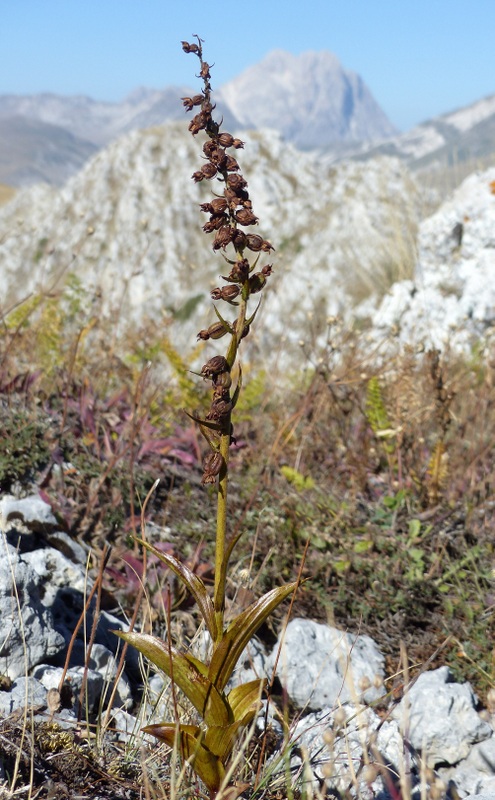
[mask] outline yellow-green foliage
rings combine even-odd
[[[164,399],[168,403],[178,408],[195,408],[201,401],[201,392],[198,388],[197,382],[192,377],[191,368],[190,364],[195,360],[201,348],[200,344],[189,356],[190,363],[187,363],[172,344],[168,336],[163,335],[158,344],[159,352],[166,356],[168,363],[172,367],[176,380],[176,388],[168,390]]]
[[[288,466],[283,466],[280,468],[282,473],[289,483],[291,483],[297,491],[302,491],[314,488],[315,484],[313,480],[310,476],[305,476],[297,470]]]
[[[367,386],[366,405],[366,413],[367,419],[375,435],[379,436],[391,429],[391,425],[383,398],[382,390],[377,376],[373,376],[368,382]]]
[[[249,381],[243,381],[243,390],[239,397],[236,409],[239,421],[243,421],[251,419],[253,413],[260,409],[261,406],[266,398],[267,384],[267,375],[265,370],[262,370],[255,375],[250,376]]]

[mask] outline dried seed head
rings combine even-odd
[[[210,140],[206,141],[203,146],[203,153],[209,158],[212,152],[217,149],[217,145],[216,142],[210,139]]]
[[[246,244],[248,248],[252,251],[257,252],[261,250],[263,245],[263,240],[261,236],[254,234],[248,234],[246,237]]]
[[[227,202],[225,198],[216,198],[211,201],[210,205],[212,210],[215,214],[219,214],[227,210]]]
[[[202,61],[201,66],[200,73],[200,77],[204,79],[204,80],[208,80],[210,78],[210,74],[209,70],[210,66],[208,63]]]
[[[225,151],[221,148],[214,148],[209,156],[210,162],[220,169],[226,169],[227,158]]]
[[[230,282],[243,284],[247,279],[249,275],[249,271],[250,267],[249,263],[247,259],[241,259],[234,263],[228,277],[228,281]]]
[[[194,117],[189,124],[188,129],[194,136],[201,130],[205,129],[207,126],[209,118],[208,115],[201,112]]]
[[[182,48],[185,53],[198,53],[199,51],[199,46],[193,43],[192,44],[182,40],[181,45],[182,43]]]
[[[213,244],[213,249],[216,250],[221,248],[225,249],[226,246],[232,241],[233,235],[233,229],[228,225],[223,225],[218,231],[215,237]]]
[[[219,135],[218,140],[222,147],[230,147],[232,146],[234,142],[234,138],[230,133],[224,132]]]
[[[215,166],[211,163],[206,163],[208,164],[204,164],[201,168],[201,171],[206,178],[209,179],[213,178],[217,173],[217,170]]]
[[[227,361],[224,356],[217,355],[213,357],[203,366],[201,370],[201,374],[205,379],[212,378],[224,372],[229,371],[229,366]]]
[[[242,231],[238,229],[235,229],[232,241],[237,251],[241,251],[245,248],[246,244],[246,234]]]
[[[229,220],[226,214],[220,214],[218,215],[212,215],[210,219],[203,227],[203,231],[206,233],[210,233],[220,228],[224,224]]]
[[[248,226],[256,224],[258,222],[258,218],[254,214],[252,211],[246,208],[242,208],[235,214],[235,218],[238,223],[244,226]]]
[[[231,400],[227,397],[219,396],[221,397],[214,397],[209,411],[206,416],[206,420],[218,422],[221,425],[227,421],[229,417],[233,407]]]
[[[200,331],[197,336],[198,340],[219,339],[227,333],[227,328],[225,328],[222,322],[218,321],[211,325],[206,329]]]
[[[227,179],[228,187],[236,191],[240,189],[244,189],[247,185],[247,181],[241,175],[235,174],[230,174]]]
[[[240,292],[240,287],[232,283],[232,284],[219,288],[218,287],[214,289],[210,292],[210,295],[213,300],[224,300],[228,302],[232,303],[239,294]]]
[[[263,288],[265,284],[267,279],[265,275],[261,272],[256,273],[249,278],[249,293],[254,294],[258,292]]]
[[[215,482],[216,478],[220,473],[225,462],[221,454],[217,450],[216,452],[208,453],[203,460],[203,470],[202,485],[211,484]]]
[[[225,157],[225,169],[229,172],[235,172],[239,170],[240,168],[238,163],[236,159],[231,156],[227,155]]]
[[[221,373],[213,378],[213,382],[215,387],[215,391],[220,393],[222,395],[228,392],[232,384],[232,379],[230,373],[226,371]]]
[[[182,97],[181,99],[186,110],[187,111],[191,111],[194,106],[201,105],[204,99],[204,95],[196,95],[192,98],[188,97]]]

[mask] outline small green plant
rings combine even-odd
[[[244,649],[255,632],[277,606],[296,590],[297,581],[271,590],[225,625],[224,617],[228,563],[239,536],[227,537],[227,499],[229,475],[229,451],[233,440],[232,413],[240,396],[242,374],[238,358],[241,341],[247,336],[255,319],[258,306],[248,314],[248,301],[263,289],[272,270],[270,263],[258,269],[259,257],[273,249],[271,244],[260,236],[243,230],[259,222],[253,212],[246,181],[241,174],[238,161],[226,151],[243,148],[242,142],[220,128],[213,118],[209,66],[203,59],[201,38],[196,37],[197,43],[182,42],[184,52],[197,54],[203,86],[202,94],[182,99],[186,110],[200,108],[188,126],[193,136],[204,130],[207,137],[202,149],[207,161],[192,176],[195,182],[217,178],[224,192],[199,208],[210,217],[202,229],[208,234],[214,233],[213,250],[222,252],[228,270],[224,285],[211,291],[213,301],[223,301],[237,311],[236,320],[228,321],[215,305],[216,321],[197,335],[199,340],[206,341],[228,336],[229,340],[225,355],[214,355],[201,369],[202,378],[211,382],[213,393],[210,408],[203,419],[192,415],[207,443],[208,451],[203,463],[203,485],[217,484],[217,511],[214,588],[212,599],[202,579],[172,555],[161,551],[140,538],[138,542],[171,569],[186,586],[195,600],[212,641],[212,652],[209,660],[201,661],[190,653],[182,653],[169,642],[152,635],[132,631],[118,634],[170,677],[173,683],[182,690],[200,716],[201,724],[166,722],[147,726],[144,730],[178,749],[183,760],[188,762],[206,785],[213,799],[224,787],[230,800],[241,792],[232,782],[229,770],[233,749],[241,731],[252,722],[259,709],[264,680],[255,680],[226,691],[227,684]],[[227,247],[233,250],[233,259],[226,256]],[[234,370],[236,374],[236,387],[232,390]]]

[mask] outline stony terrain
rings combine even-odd
[[[24,191],[0,211],[0,274],[7,291],[2,300],[3,308],[35,291],[47,291],[71,272],[103,299],[104,309],[123,325],[141,322],[145,316],[181,315],[181,322],[172,329],[179,345],[212,319],[211,303],[203,288],[198,289],[197,274],[207,275],[212,289],[224,269],[222,257],[205,247],[199,203],[205,200],[216,183],[195,185],[190,179],[192,167],[200,157],[199,146],[179,124],[171,124],[147,131],[132,133],[100,152],[61,191],[40,185]],[[398,160],[387,159],[322,168],[312,155],[297,152],[272,131],[249,134],[241,161],[249,179],[255,212],[263,221],[262,234],[275,244],[273,289],[263,310],[273,348],[286,332],[286,320],[291,317],[290,347],[307,338],[309,330],[313,341],[325,334],[327,317],[351,309],[358,301],[371,295],[381,297],[395,277],[410,276],[414,262],[415,236],[422,209],[422,197],[414,181]],[[188,308],[191,319],[184,324],[182,309]]]

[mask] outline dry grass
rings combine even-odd
[[[5,184],[0,184],[0,206],[4,205],[12,199],[15,195],[17,191],[14,187],[9,186]]]

